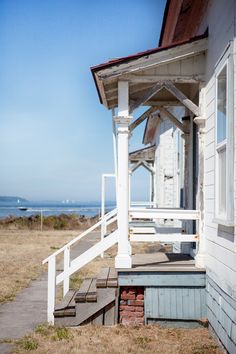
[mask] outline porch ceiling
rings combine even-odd
[[[142,54],[125,58],[119,59],[91,68],[98,90],[101,101],[108,109],[118,106],[118,81],[121,80],[129,81],[129,97],[131,105],[141,97],[151,88],[158,83],[162,84],[167,81],[171,81],[175,83],[176,87],[186,95],[190,99],[194,97],[198,91],[198,87],[200,82],[204,81],[205,75],[205,52],[207,48],[207,38],[197,37],[197,38],[181,44],[165,48],[161,47],[154,50],[145,52]],[[179,103],[176,98],[167,90],[164,88],[157,92],[141,104],[146,106],[159,105],[178,105]]]

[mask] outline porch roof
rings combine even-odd
[[[171,81],[187,96],[195,96],[198,90],[198,86],[199,82],[204,81],[205,68],[205,52],[207,48],[207,35],[202,35],[180,42],[169,45],[156,48],[130,56],[117,59],[108,62],[91,68],[100,99],[101,103],[105,105],[108,109],[116,107],[118,103],[118,80],[129,81],[130,105],[134,102],[148,90],[150,90],[154,85],[159,83],[160,87],[164,82]],[[178,104],[176,98],[165,89],[161,89],[141,104],[149,106],[157,104],[170,105],[174,105]]]
[[[129,158],[131,163],[140,162],[138,161],[144,160],[148,162],[153,162],[155,157],[155,152],[156,146],[154,145],[152,146],[134,151],[130,153],[129,154]]]

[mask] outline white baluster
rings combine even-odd
[[[64,273],[65,277],[63,283],[63,296],[65,296],[69,290],[69,283],[70,279],[69,275],[70,259],[70,247],[66,247],[64,250]]]
[[[55,306],[56,286],[56,259],[57,258],[53,257],[49,259],[48,264],[48,304],[47,315],[48,321],[50,324],[54,324],[54,314],[53,316]]]

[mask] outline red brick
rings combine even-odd
[[[135,306],[135,311],[138,312],[144,312],[144,308],[140,306]]]
[[[128,299],[129,301],[128,300],[128,305],[135,306],[144,306],[144,300],[140,300]]]
[[[127,310],[120,312],[120,317],[124,318],[125,317],[130,317],[133,315],[131,314],[135,312],[129,311],[125,311]]]
[[[144,294],[139,294],[136,296],[136,300],[144,300]]]
[[[122,311],[124,310],[127,311],[135,311],[136,309],[137,308],[133,306],[123,305],[118,308]]]
[[[135,295],[125,294],[126,295],[122,294],[121,297],[121,299],[126,300],[135,300]]]
[[[145,316],[144,315],[144,313],[140,312],[130,312],[130,317],[132,317],[137,318]]]
[[[124,300],[120,300],[120,305],[126,305],[127,303],[128,302]]]

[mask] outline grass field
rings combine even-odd
[[[76,329],[51,327],[43,324],[37,327],[33,333],[17,341],[11,341],[14,345],[13,353],[21,354],[26,353],[48,354],[91,353],[132,353],[136,353],[189,354],[218,354],[222,353],[215,341],[210,336],[207,328],[189,329],[169,329],[152,326],[126,327],[119,325],[112,327],[84,326]],[[36,278],[41,272],[47,269],[40,264],[43,259],[78,234],[78,231],[34,231],[22,230],[18,231],[0,230],[0,256],[1,260],[0,267],[1,274],[0,285],[0,301],[5,302],[13,299],[20,290],[28,285],[31,280]],[[97,258],[71,277],[71,288],[77,289],[84,277],[96,275],[102,266],[114,266],[115,246],[106,253],[104,258]],[[140,253],[158,251],[159,245],[155,244],[145,244],[139,245],[133,244],[133,252],[139,251]]]
[[[0,303],[13,300],[18,292],[29,284],[30,280],[37,278],[42,271],[46,270],[46,266],[43,267],[41,263],[44,258],[70,240],[74,236],[78,234],[78,232],[70,231],[48,231],[43,232],[37,231],[20,230],[16,231],[10,230],[0,230],[0,260],[1,258],[0,267],[0,272],[1,276],[0,285]]]
[[[168,329],[153,325],[133,327],[126,327],[119,325],[111,327],[91,326],[85,326],[75,329],[57,328],[41,325],[36,328],[35,332],[17,342],[14,353],[20,354],[24,354],[29,352],[37,354],[86,354],[90,353],[123,354],[129,353],[132,354],[194,354],[224,354],[221,350],[210,336],[207,328],[189,329]]]

